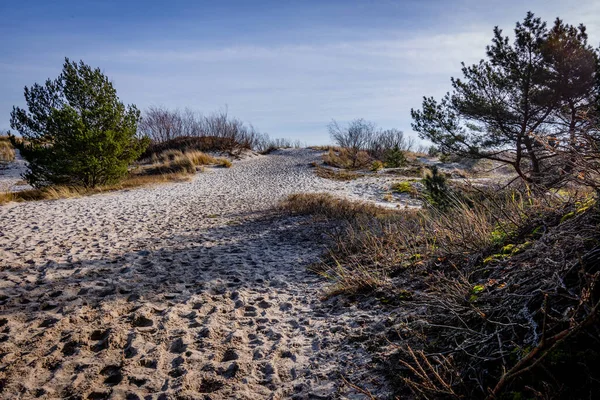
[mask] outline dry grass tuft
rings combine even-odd
[[[595,195],[536,193],[525,188],[502,190],[464,189],[445,212],[430,207],[418,211],[382,213],[323,194],[290,196],[284,208],[294,212],[311,213],[345,220],[333,232],[330,250],[312,270],[333,281],[325,294],[332,295],[376,292],[376,298],[396,309],[401,302],[404,312],[390,320],[390,330],[395,332],[398,350],[384,365],[398,385],[398,397],[411,397],[407,393],[426,398],[498,398],[536,391],[546,394],[574,392],[573,398],[583,398],[597,389],[600,376],[593,368],[600,359],[600,352],[590,351],[598,341],[600,306],[600,240],[597,233],[600,212]],[[389,332],[372,331],[373,335],[389,343]]]
[[[310,146],[307,148],[318,151],[323,151],[328,152],[332,150],[337,152],[338,151],[340,150],[340,147],[336,146],[328,145],[325,145],[321,146]]]
[[[12,145],[9,140],[7,136],[0,136],[0,163],[7,163],[15,160],[15,151]]]
[[[66,186],[55,186],[38,189],[32,189],[15,192],[6,192],[0,193],[0,205],[13,201],[17,202],[28,201],[53,200],[67,198],[71,198],[125,189],[133,188],[155,184],[171,182],[181,182],[189,180],[189,175],[180,173],[172,173],[170,174],[147,175],[141,174],[132,174],[120,183],[93,188],[89,188]]]
[[[378,217],[398,213],[394,210],[383,208],[371,203],[362,202],[358,202],[336,197],[328,193],[300,193],[291,195],[280,204],[283,209],[296,214],[310,214],[317,215],[329,218],[344,219],[353,219],[362,215],[365,216]]]
[[[366,266],[359,263],[350,266],[341,263],[333,259],[333,262],[327,263],[319,263],[311,266],[310,270],[327,279],[333,282],[326,290],[326,296],[329,297],[341,294],[354,295],[364,293],[383,288],[389,287],[390,281],[385,270],[372,266]]]
[[[361,174],[345,170],[336,170],[329,168],[317,165],[315,165],[315,174],[322,178],[340,181],[348,181],[356,179],[361,177]]]
[[[219,166],[226,168],[230,168],[232,167],[232,163],[228,159],[222,158],[218,158],[216,164]]]
[[[370,167],[372,160],[371,156],[365,151],[361,151],[355,152],[350,149],[344,148],[336,148],[338,149],[330,148],[328,153],[322,156],[324,163],[330,166],[345,169],[361,169]]]
[[[233,165],[228,159],[214,157],[200,151],[194,150],[183,152],[179,150],[169,149],[157,154],[153,154],[150,158],[143,161],[142,165],[147,162],[151,162],[153,166],[144,168],[145,174],[160,174],[183,173],[192,174],[196,172],[199,167],[207,165],[216,165],[229,168]]]

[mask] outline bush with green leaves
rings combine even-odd
[[[423,179],[423,183],[425,187],[424,192],[425,198],[430,205],[441,210],[447,210],[452,204],[452,197],[451,192],[447,184],[446,179],[443,174],[441,174],[436,166],[430,168],[430,173],[425,175]]]
[[[119,99],[112,84],[99,68],[92,68],[82,61],[78,63],[65,59],[62,72],[55,80],[48,79],[44,85],[35,84],[24,91],[27,110],[14,106],[11,116],[11,125],[22,137],[22,141],[11,135],[11,140],[28,162],[28,170],[24,176],[29,183],[36,187],[42,187],[54,184],[93,187],[117,182],[127,174],[129,165],[143,152],[148,143],[147,139],[139,139],[136,135],[140,114],[134,105],[125,106]]]
[[[406,166],[407,162],[404,152],[397,145],[390,149],[385,152],[385,166],[389,168],[397,168],[401,167]]]

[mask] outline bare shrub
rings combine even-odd
[[[371,155],[377,159],[385,161],[386,153],[393,149],[397,149],[400,151],[410,151],[414,145],[414,138],[410,137],[407,138],[402,131],[395,129],[388,129],[386,130],[377,130],[372,136],[368,145],[368,150]]]
[[[359,151],[355,153],[350,149],[346,148],[340,148],[336,151],[331,149],[322,157],[325,164],[338,168],[347,169],[358,169],[365,168],[371,165],[372,159],[366,151]]]
[[[331,137],[339,148],[326,148],[329,152],[326,158],[326,163],[343,168],[355,169],[367,167],[373,159],[383,162],[389,168],[403,167],[406,163],[405,154],[413,148],[415,143],[414,138],[405,136],[402,131],[395,129],[389,129],[385,130],[377,129],[374,123],[360,119],[355,119],[346,126],[341,126],[334,120],[327,126]]]
[[[358,168],[359,160],[359,155],[362,151],[366,150],[371,142],[376,127],[374,123],[373,123],[360,118],[352,121],[345,127],[340,126],[334,119],[328,126],[328,130],[331,137],[337,145],[347,150],[347,153],[351,161],[351,168]]]
[[[184,123],[184,117],[178,110],[172,111],[163,107],[151,106],[145,111],[142,119],[138,127],[143,135],[149,137],[152,141],[160,143],[179,137],[186,136],[191,136],[187,130],[188,124]]]

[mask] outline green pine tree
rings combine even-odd
[[[48,79],[44,85],[34,84],[31,88],[25,87],[24,94],[28,110],[14,107],[11,116],[11,127],[21,134],[22,139],[11,137],[13,143],[29,163],[25,179],[36,188],[56,184],[93,187],[117,182],[127,174],[128,166],[144,151],[148,140],[136,138],[137,126],[141,115],[134,105],[125,106],[119,99],[111,82],[98,68],[93,69],[82,61],[78,63],[65,59],[62,72],[56,80]]]
[[[496,26],[494,36],[486,52],[487,58],[472,66],[463,65],[461,79],[452,79],[453,90],[438,102],[433,97],[425,97],[420,110],[412,110],[413,128],[421,137],[434,143],[441,152],[479,159],[484,158],[509,164],[524,181],[549,187],[562,179],[557,172],[558,155],[547,149],[545,142],[570,139],[575,136],[575,132],[585,126],[594,112],[598,96],[597,74],[598,58],[594,49],[588,43],[584,25],[574,28],[557,19],[552,29],[547,28],[546,23],[528,13],[523,21],[516,24],[513,42]]]
[[[425,187],[424,194],[427,201],[434,207],[441,210],[445,210],[452,205],[452,198],[450,190],[447,185],[446,178],[441,174],[436,166],[432,166],[430,174],[427,174],[422,181]]]
[[[396,145],[391,149],[387,150],[385,153],[385,163],[386,167],[391,168],[396,168],[406,166],[407,162],[404,152],[400,149],[398,145]]]

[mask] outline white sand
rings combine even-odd
[[[19,150],[15,150],[16,156],[14,161],[8,164],[0,163],[0,192],[17,191],[32,188],[24,182],[22,176],[26,172],[27,162],[20,156]]]
[[[289,193],[327,191],[354,198],[377,199],[388,185],[369,178],[346,183],[317,178],[308,164],[318,159],[320,153],[310,150],[282,150],[269,155],[236,162],[231,169],[215,168],[198,175],[193,181],[63,200],[7,204],[0,207],[0,397],[5,398],[105,398],[316,399],[365,397],[343,383],[341,376],[385,398],[387,387],[381,374],[370,371],[374,366],[360,336],[364,326],[386,318],[376,307],[362,311],[345,299],[321,300],[325,282],[305,268],[323,252],[329,227],[308,217],[283,216],[270,210]]]

